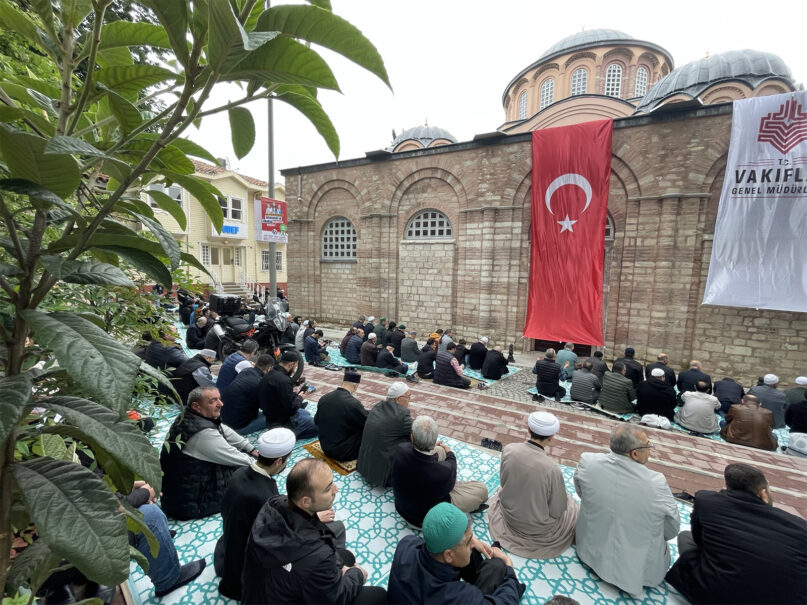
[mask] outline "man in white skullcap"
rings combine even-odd
[[[468,359],[468,365],[470,369],[477,370],[481,370],[488,352],[487,345],[489,341],[485,335],[479,338],[478,342],[472,344],[469,350]]]
[[[528,418],[529,439],[523,443],[508,444],[503,449],[500,468],[500,489],[491,499],[488,514],[490,536],[499,541],[504,549],[523,557],[546,559],[555,557],[565,551],[573,543],[578,512],[578,506],[572,496],[566,492],[560,467],[548,454],[546,450],[561,427],[558,420],[551,412],[537,411],[530,414]]]
[[[640,383],[636,389],[636,396],[637,402],[635,411],[641,416],[650,415],[657,415],[673,422],[676,407],[678,403],[673,385],[667,382],[667,375],[663,368],[656,367],[651,370],[648,378]]]
[[[793,387],[784,391],[789,404],[798,403],[804,401],[807,396],[807,376],[799,376],[794,381],[796,386]]]
[[[779,377],[774,374],[770,373],[763,376],[763,384],[755,386],[749,389],[748,393],[756,396],[760,401],[762,407],[773,412],[775,428],[783,428],[786,426],[785,419],[785,410],[788,404],[787,397],[784,392],[778,389]]]
[[[223,596],[241,601],[241,578],[245,551],[249,534],[255,519],[266,501],[279,493],[274,476],[284,471],[296,441],[294,432],[286,428],[275,428],[265,432],[259,437],[257,446],[258,458],[252,465],[240,469],[233,475],[229,486],[223,498],[221,510],[223,525],[223,532],[216,545],[214,556],[214,565],[216,572],[222,579],[219,584],[219,591]],[[333,525],[334,532],[344,548],[344,525],[336,521]],[[334,521],[334,512],[332,508],[319,514],[320,520],[327,523]]]
[[[687,391],[681,394],[682,405],[676,412],[674,418],[676,423],[691,431],[701,434],[710,434],[720,431],[716,413],[721,407],[720,401],[714,396],[709,393],[709,385],[704,381],[698,381],[695,385],[695,391]]]
[[[410,389],[404,382],[396,381],[388,389],[387,398],[379,403],[370,411],[364,429],[357,465],[358,471],[371,486],[391,486],[391,472],[394,452],[399,444],[409,442],[411,433],[412,418],[408,409],[412,394]]]

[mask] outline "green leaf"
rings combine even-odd
[[[51,0],[30,0],[30,5],[46,25],[52,21],[54,16],[53,13]]]
[[[30,375],[26,373],[0,378],[0,443],[4,443],[21,418],[25,407],[30,402],[32,385]]]
[[[229,0],[208,0],[208,6],[209,24],[208,29],[209,33],[207,53],[208,65],[215,72],[227,58],[229,52],[235,43],[241,39],[240,26]]]
[[[80,139],[69,136],[63,136],[59,135],[48,140],[45,146],[45,153],[50,155],[57,154],[74,154],[92,157],[104,158],[117,161],[92,145]]]
[[[331,4],[330,0],[308,0],[310,4],[321,8],[330,11],[332,10]]]
[[[36,45],[41,43],[35,24],[30,20],[26,14],[19,10],[10,2],[0,3],[0,25],[8,31],[12,31],[25,38]]]
[[[150,555],[156,558],[159,552],[159,543],[157,539],[144,521],[143,514],[123,500],[122,503],[126,517],[127,529],[134,534],[142,533],[146,539],[149,546]]]
[[[54,563],[59,563],[54,559],[50,550],[44,540],[36,540],[20,552],[13,561],[6,580],[8,585],[15,591],[21,587],[30,588],[30,583],[32,578],[40,574],[44,567],[49,567]],[[5,603],[5,597],[2,602]]]
[[[96,251],[103,252],[108,252],[117,255],[140,271],[152,278],[158,283],[168,286],[172,285],[172,278],[171,274],[165,265],[159,259],[152,255],[139,249],[116,246],[109,246],[101,248],[97,248]]]
[[[189,58],[188,42],[186,37],[188,28],[188,4],[184,1],[145,0],[140,3],[149,7],[157,16],[161,25],[165,30],[169,38],[171,47],[182,65],[187,67]]]
[[[187,139],[178,138],[171,142],[171,146],[174,147],[187,155],[205,159],[217,165],[219,161],[214,155],[196,143]],[[141,133],[136,136],[138,141],[142,140],[153,141],[157,139],[159,135],[152,133]]]
[[[64,460],[67,452],[67,448],[63,438],[58,435],[45,433],[39,436],[42,449],[44,456],[59,460]]]
[[[276,98],[292,106],[305,116],[312,123],[323,138],[334,155],[338,158],[340,150],[340,142],[338,134],[333,124],[317,99],[308,93],[307,89],[298,86],[284,85],[276,88]]]
[[[72,378],[94,398],[121,414],[131,405],[131,397],[137,370],[141,360],[94,324],[72,313],[58,312],[49,314],[27,309],[22,315],[32,328],[38,343],[51,349],[61,366],[67,370]]]
[[[162,247],[170,261],[172,270],[174,270],[179,267],[181,250],[177,241],[165,228],[162,224],[155,220],[142,215],[135,214],[136,218],[153,233]]]
[[[69,155],[45,154],[46,139],[28,133],[12,130],[4,126],[0,126],[0,150],[13,178],[24,179],[40,185],[62,197],[67,197],[75,191],[81,180],[81,175],[75,159]]]
[[[103,330],[106,327],[103,318],[94,313],[88,312],[75,312],[75,314],[91,322]]]
[[[115,207],[133,214],[142,214],[150,218],[154,218],[153,210],[149,204],[138,199],[129,198],[126,198],[116,203]]]
[[[223,213],[216,194],[211,192],[209,183],[195,177],[164,171],[165,176],[185,189],[198,200],[206,212],[216,230],[220,233],[223,226]]]
[[[137,65],[107,67],[97,71],[97,80],[115,92],[128,98],[136,98],[138,93],[149,86],[168,80],[174,79],[178,76],[173,72],[160,66],[145,64],[135,64]]]
[[[152,446],[145,435],[136,424],[106,407],[85,399],[73,397],[53,397],[43,401],[42,405],[64,417],[64,422],[48,427],[44,431],[67,435],[90,445],[96,455],[99,448],[103,450],[121,466],[128,469],[151,485],[158,494],[161,488],[162,475],[158,450]],[[131,490],[131,485],[124,488]]]
[[[256,29],[262,31],[279,31],[290,36],[320,45],[340,54],[374,74],[391,88],[383,61],[375,46],[354,26],[342,18],[317,6],[295,5],[278,5],[265,10],[258,20]]]
[[[118,511],[118,502],[112,493],[96,475],[79,464],[43,458],[37,458],[10,466],[14,477],[40,537],[53,553],[75,565],[84,575],[99,583],[115,585],[125,580],[129,573],[129,558],[127,532],[123,514]]]
[[[6,263],[0,261],[0,275],[5,276],[12,276],[24,274],[24,271],[20,267]]]
[[[118,47],[99,51],[96,56],[97,65],[102,68],[116,66],[134,65],[134,60],[131,51],[125,47]]]
[[[157,382],[168,390],[175,397],[177,401],[181,401],[181,398],[175,389],[174,385],[162,371],[148,364],[144,361],[141,361],[140,370],[144,373],[154,378]]]
[[[56,256],[42,256],[39,260],[41,265],[58,279],[68,283],[105,285],[129,287],[134,287],[134,283],[117,267],[102,262],[86,261],[64,260]]]
[[[0,82],[0,89],[13,99],[35,110],[43,110],[49,115],[54,118],[58,117],[58,113],[53,105],[51,99],[35,90],[10,82]]]
[[[328,64],[312,49],[290,38],[278,37],[252,52],[240,51],[225,67],[223,80],[257,79],[283,84],[298,84],[339,91],[338,84]]]
[[[159,164],[164,169],[170,170],[177,173],[190,175],[194,173],[195,167],[192,161],[181,151],[173,145],[169,144],[158,153],[154,161]]]
[[[150,46],[168,49],[172,48],[168,33],[163,26],[144,22],[132,22],[120,20],[105,24],[102,33],[102,38],[98,49],[103,50],[117,47]]]
[[[73,29],[89,15],[93,7],[92,0],[62,0],[60,13],[61,21],[65,28],[69,29]]]
[[[52,136],[55,129],[53,125],[40,113],[21,108],[4,106],[0,106],[0,122],[8,123],[18,121],[25,121],[31,124],[38,129],[45,135]]]
[[[230,108],[228,113],[231,130],[231,136],[234,151],[238,159],[241,159],[249,153],[253,146],[255,141],[255,126],[253,117],[251,113],[248,109],[241,107]]]
[[[149,189],[145,191],[152,199],[157,206],[171,215],[177,223],[180,229],[184,231],[187,227],[187,219],[181,205],[168,195],[163,192],[158,190]]]
[[[117,120],[124,136],[128,135],[131,131],[143,123],[143,117],[137,108],[124,97],[109,89],[106,89],[108,103],[110,110]]]
[[[60,207],[65,205],[61,197],[42,186],[30,181],[22,179],[2,179],[0,182],[0,190],[8,191],[14,193],[27,196],[33,201],[39,202],[43,204],[56,205]]]

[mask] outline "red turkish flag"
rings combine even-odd
[[[612,119],[533,131],[531,257],[528,304],[524,336],[531,338],[603,345],[602,307],[604,242],[611,160]]]

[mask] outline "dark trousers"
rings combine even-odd
[[[387,594],[384,588],[372,586],[363,586],[360,591],[355,601],[353,601],[354,605],[385,605],[387,600]]]
[[[679,553],[679,557],[685,551],[698,548],[692,536],[691,531],[684,531],[680,532],[677,538],[677,544]]]
[[[536,382],[536,389],[539,394],[557,399],[559,401],[565,396],[567,392],[565,388],[555,383],[550,383]]]
[[[507,568],[506,564],[499,558],[485,559],[477,550],[471,550],[471,559],[469,565],[461,570],[461,576],[464,581],[474,585],[485,595],[491,595],[503,581],[505,577]]]

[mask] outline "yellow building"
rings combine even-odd
[[[255,231],[254,200],[262,196],[267,196],[268,184],[264,181],[240,174],[227,168],[194,160],[195,170],[194,175],[213,184],[223,195],[219,200],[224,214],[224,226],[221,233],[217,232],[198,200],[177,184],[165,189],[162,184],[154,184],[150,187],[161,189],[181,205],[187,218],[187,225],[184,231],[171,215],[155,207],[155,215],[166,229],[207,268],[214,278],[193,268],[192,273],[201,285],[208,285],[211,292],[219,286],[226,292],[243,294],[255,285],[268,286],[270,266],[269,242],[257,242]],[[285,289],[287,280],[286,244],[277,244],[276,275],[278,287]],[[276,183],[274,199],[285,200],[284,185]]]

